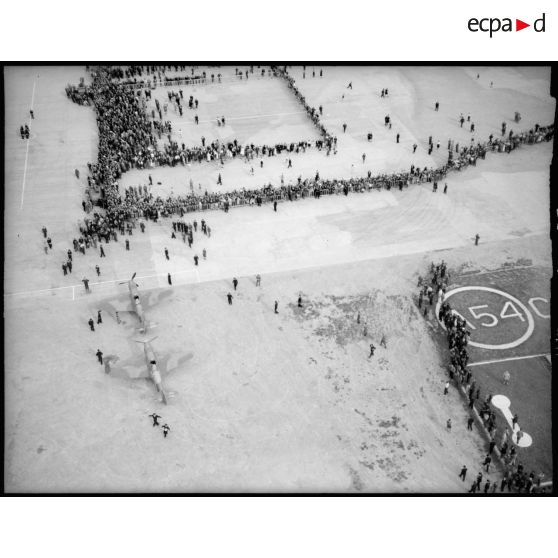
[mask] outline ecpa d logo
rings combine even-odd
[[[507,32],[520,31],[532,25],[519,19],[515,18],[515,30],[511,18],[480,18],[482,19],[472,18],[468,20],[468,29],[472,32],[488,32],[491,39],[495,32]],[[545,12],[542,16],[534,21],[532,27],[535,32],[545,32]]]

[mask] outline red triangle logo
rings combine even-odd
[[[523,22],[522,20],[516,19],[516,31],[519,31],[528,27],[530,27],[530,24]]]

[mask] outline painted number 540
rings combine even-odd
[[[488,321],[480,322],[480,325],[484,327],[495,327],[498,323],[498,319],[494,314],[487,312],[481,312],[481,309],[488,308],[488,304],[470,307],[467,309],[473,317],[478,320],[484,318]],[[511,301],[506,301],[500,313],[500,319],[513,318],[519,318],[523,323],[525,319],[521,313]]]

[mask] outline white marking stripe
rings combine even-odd
[[[21,291],[10,293],[4,293],[4,297],[9,297],[21,295],[30,295],[50,292],[59,290],[72,289],[82,287],[81,283],[75,285],[71,285],[38,290],[26,291]],[[98,282],[90,282],[91,286],[126,282],[130,279],[117,279]],[[167,273],[158,274],[143,276],[137,276],[136,279],[144,279],[160,277],[167,277]],[[192,273],[192,271],[198,272],[195,270],[189,270],[175,271],[174,270],[173,275],[178,275],[186,273]]]
[[[490,360],[472,363],[468,363],[470,364],[466,365],[470,367],[503,362],[504,362],[535,358],[545,357],[550,360],[550,354],[543,353],[541,354],[522,356],[512,357],[501,359]]]
[[[23,207],[26,178],[28,158],[29,145],[31,137],[31,133],[30,136],[27,140],[26,145],[26,154],[25,158],[24,171],[22,185],[22,193],[21,198],[20,211]],[[32,96],[31,100],[30,109],[31,111],[33,108],[34,99],[36,84],[36,78],[35,78],[33,86]],[[31,124],[31,115],[29,115],[29,127]]]

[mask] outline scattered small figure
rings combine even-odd
[[[256,285],[258,288],[261,284],[261,277],[258,273],[256,276]]]
[[[168,437],[167,436],[169,431],[171,430],[169,426],[166,423],[162,426],[164,438]]]
[[[511,377],[511,376],[508,370],[503,373],[503,378],[502,380],[504,385],[509,385]]]
[[[298,300],[298,307],[301,308],[302,308],[302,299],[301,295],[299,295]]]
[[[375,349],[376,349],[374,345],[371,342],[370,347],[370,353],[368,358],[371,358],[374,354]]]
[[[467,467],[464,465],[462,468],[460,473],[459,476],[464,482],[465,480],[467,471]]]
[[[102,323],[101,310],[98,310],[97,319],[97,324],[101,324]]]
[[[102,365],[103,363],[103,354],[101,350],[99,348],[96,353],[97,358],[100,364]]]
[[[274,313],[277,314],[278,314],[278,302],[279,301],[275,300],[274,305]]]
[[[473,417],[469,417],[467,423],[467,429],[472,431],[473,429],[472,427],[474,422],[474,418]]]
[[[233,297],[231,293],[230,292],[227,294],[228,304],[231,305],[232,305],[232,303]]]
[[[98,276],[100,276],[101,272],[100,274],[100,269],[98,265],[96,265],[95,268],[97,275]]]
[[[452,423],[451,418],[447,420],[446,426],[448,431],[451,431]]]
[[[475,236],[475,246],[478,246],[479,238],[480,240],[480,235],[477,233]]]
[[[89,326],[91,330],[91,331],[95,331],[94,324],[94,322],[92,318],[90,318],[88,322]]]
[[[235,278],[233,278],[233,281],[232,281],[235,292],[236,291],[238,283],[238,280]]]
[[[167,248],[165,246],[164,253],[167,260],[171,259],[169,257],[169,253]]]
[[[443,394],[446,395],[449,393],[450,382],[448,380],[445,385]]]
[[[88,294],[90,292],[89,285],[89,281],[88,279],[84,277],[82,280],[83,284],[84,283],[85,290]]]
[[[172,280],[171,275],[169,272],[167,278],[168,280],[168,284],[171,285],[172,285]]]
[[[152,426],[154,427],[159,425],[158,419],[163,417],[155,413],[154,413],[150,415],[149,415],[153,420],[153,424]]]

